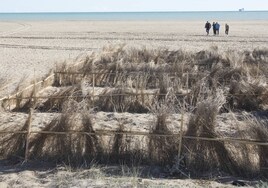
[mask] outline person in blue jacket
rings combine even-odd
[[[216,22],[215,27],[216,31],[216,35],[219,35],[220,25],[218,22]]]
[[[212,25],[213,29],[213,34],[216,35],[216,23],[214,21]]]

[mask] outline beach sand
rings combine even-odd
[[[74,58],[81,54],[92,51],[97,51],[107,45],[124,44],[128,47],[138,47],[157,48],[161,47],[171,49],[181,49],[187,51],[199,51],[211,48],[211,46],[218,46],[219,51],[236,50],[251,50],[255,48],[259,48],[268,47],[268,21],[255,21],[227,22],[230,26],[230,33],[228,37],[224,33],[224,28],[225,22],[220,22],[221,28],[219,36],[212,36],[212,29],[210,36],[206,36],[204,25],[205,21],[128,21],[47,21],[33,21],[31,22],[0,22],[0,78],[8,78],[12,83],[16,83],[23,77],[32,79],[34,74],[39,77],[43,76],[52,68],[54,68],[57,62],[62,62],[69,58]],[[6,89],[5,94],[12,91],[12,85]]]
[[[135,47],[179,49],[195,52],[208,49],[216,45],[220,51],[237,50],[235,51],[251,50],[258,48],[268,48],[268,21],[247,22],[245,21],[227,22],[230,26],[229,36],[224,35],[224,28],[225,22],[220,22],[221,26],[220,36],[212,36],[212,30],[210,36],[206,36],[204,25],[206,21],[165,21],[161,22],[153,21],[111,21],[42,21],[31,22],[0,22],[0,79],[7,80],[7,84],[5,88],[0,91],[0,96],[2,97],[12,92],[17,83],[24,77],[31,80],[35,77],[41,77],[45,75],[59,63],[69,59],[75,58],[79,55],[84,53],[101,50],[104,46],[120,44],[125,44],[128,48]],[[76,187],[86,187],[90,184],[92,187],[111,186],[118,186],[127,185],[132,186],[131,182],[140,182],[138,178],[134,180],[130,178],[120,179],[117,177],[112,179],[98,172],[96,175],[88,170],[75,172],[65,169],[42,170],[31,169],[18,166],[6,166],[0,162],[0,168],[5,170],[0,171],[0,187],[27,187],[31,186],[40,187],[49,187],[66,185]],[[147,181],[148,185],[170,186],[191,187],[212,187],[229,186],[216,183],[196,180],[142,180],[141,187]],[[22,122],[22,119],[26,119],[26,114],[20,114],[8,113],[1,116],[0,124],[2,125],[8,122]],[[46,114],[42,114],[41,121],[38,125],[49,121],[53,115]]]

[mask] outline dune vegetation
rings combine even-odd
[[[213,174],[219,171],[237,176],[250,177],[268,177],[268,88],[267,84],[268,74],[268,49],[256,49],[252,51],[237,52],[229,51],[221,53],[214,47],[207,51],[201,51],[197,53],[186,52],[182,50],[174,51],[166,49],[126,48],[122,46],[105,47],[101,52],[84,55],[75,59],[72,65],[64,63],[60,64],[54,71],[53,82],[41,87],[33,87],[31,91],[23,92],[16,94],[14,99],[5,98],[2,102],[2,110],[7,111],[28,113],[32,108],[37,113],[52,113],[59,114],[41,130],[44,134],[31,134],[28,147],[30,159],[62,162],[77,166],[87,163],[94,160],[100,163],[147,165],[158,165],[168,167],[171,174],[178,174],[182,176],[197,176]],[[155,117],[155,121],[141,137],[129,133],[123,120],[114,126],[113,134],[94,129],[94,116],[97,112],[143,114],[151,114]],[[26,134],[8,134],[2,136],[0,140],[0,153],[2,158],[11,158],[15,156],[24,157]],[[170,128],[173,122],[169,118],[174,115],[180,116],[182,128],[177,130]],[[224,117],[228,117],[234,128],[230,133],[227,129],[219,131],[219,126],[224,127],[226,122],[221,121]],[[29,121],[28,119],[23,127],[12,128],[12,131],[22,131],[27,132]],[[5,127],[3,131],[11,131],[9,127]],[[70,134],[60,134],[68,131]]]

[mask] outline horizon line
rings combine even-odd
[[[0,14],[23,14],[32,13],[36,14],[41,13],[172,13],[185,12],[183,13],[192,12],[267,12],[268,10],[247,10],[239,11],[239,9],[237,10],[222,10],[218,11],[210,10],[197,10],[177,11],[141,11],[42,11],[38,12],[32,11],[16,12],[0,12]]]

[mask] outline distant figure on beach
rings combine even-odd
[[[229,26],[226,22],[225,27],[225,34],[228,35],[229,33]]]
[[[219,35],[220,25],[218,22],[216,22],[215,27],[216,31],[216,35]]]
[[[213,34],[216,35],[216,23],[214,21],[212,25],[213,29]]]
[[[207,21],[205,25],[205,27],[207,35],[209,35],[210,27],[211,29],[211,24]]]

